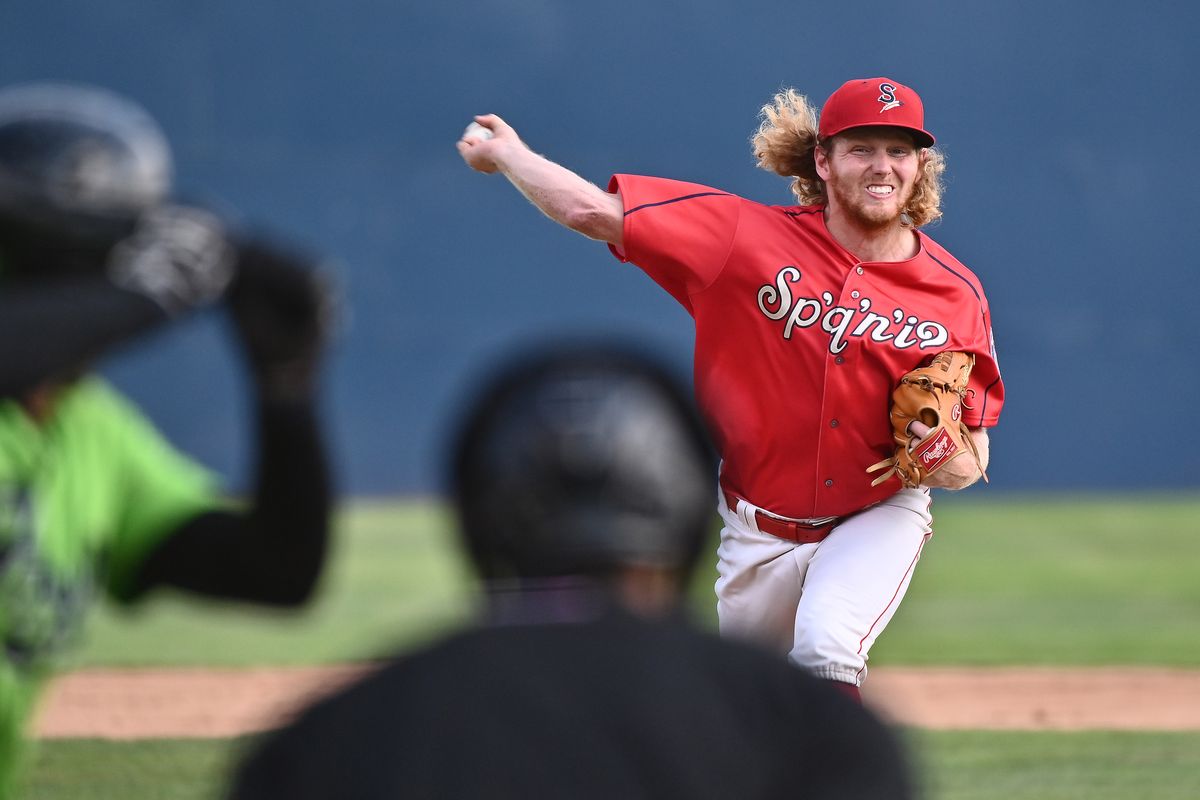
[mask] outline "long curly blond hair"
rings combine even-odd
[[[814,153],[816,146],[828,150],[830,142],[819,140],[818,113],[804,96],[790,88],[776,94],[771,102],[763,106],[760,112],[761,124],[750,140],[758,167],[792,179],[791,190],[802,206],[827,203],[825,182],[817,174]],[[935,148],[921,149],[921,168],[912,197],[905,211],[913,227],[922,227],[942,217],[940,207],[943,190],[942,175],[945,169],[945,157]]]

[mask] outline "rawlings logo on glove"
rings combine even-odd
[[[985,481],[987,477],[974,442],[967,427],[961,420],[970,373],[974,365],[974,356],[963,352],[946,351],[935,356],[929,366],[918,368],[904,375],[893,392],[890,416],[896,449],[892,456],[866,468],[868,473],[887,469],[872,481],[873,487],[896,475],[905,487],[914,488],[954,458],[968,452],[973,456]],[[908,425],[917,420],[931,429],[926,437],[914,445]]]

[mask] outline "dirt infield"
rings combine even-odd
[[[873,671],[864,691],[865,702],[895,723],[934,729],[1113,730],[1200,730],[1200,671],[1142,668],[1061,669],[1049,668],[960,669],[956,668],[880,668]],[[120,739],[173,737],[196,738],[227,737],[270,729],[287,720],[298,708],[362,675],[368,666],[252,669],[91,670],[64,675],[54,683],[35,726],[42,738],[94,737]]]

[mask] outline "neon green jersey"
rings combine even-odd
[[[86,610],[100,591],[120,601],[130,596],[138,567],[153,546],[185,520],[221,505],[212,474],[171,447],[134,406],[99,378],[85,378],[59,395],[51,418],[39,425],[15,401],[0,401],[0,635],[5,649],[0,655],[0,799],[9,795],[20,744],[39,686],[78,637]]]

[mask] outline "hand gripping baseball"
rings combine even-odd
[[[473,120],[467,127],[456,144],[456,148],[466,163],[473,169],[488,174],[497,172],[501,167],[498,159],[504,149],[514,144],[523,145],[515,130],[496,114],[476,115]]]
[[[890,416],[896,448],[892,456],[867,468],[867,473],[887,469],[872,481],[873,487],[895,475],[908,489],[920,486],[928,476],[942,468],[953,459],[968,453],[974,458],[986,483],[987,476],[974,441],[967,427],[962,421],[962,409],[966,406],[967,385],[975,358],[967,353],[948,351],[936,355],[930,364],[907,373],[893,392]],[[917,441],[908,427],[917,421],[929,429],[928,433]]]
[[[334,306],[332,293],[327,279],[307,257],[261,241],[252,241],[239,247],[237,274],[228,291],[228,307],[243,346],[248,364],[262,394],[270,398],[304,400],[310,397],[315,388],[320,361],[331,327]]]
[[[171,316],[220,298],[232,278],[235,255],[220,219],[210,212],[200,208],[168,204],[150,209],[139,218],[132,234],[116,244],[108,256],[106,270],[109,280],[121,288],[143,294],[156,302]]]

